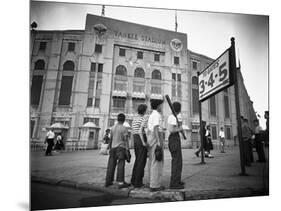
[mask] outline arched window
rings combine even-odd
[[[121,65],[119,65],[118,67],[117,65],[116,71],[116,75],[120,75],[125,76],[127,75],[127,70],[125,66]]]
[[[41,60],[37,60],[35,63],[35,65],[34,69],[37,70],[44,70],[45,68],[45,64],[44,60],[40,59]]]
[[[66,61],[63,65],[63,70],[72,71],[73,71],[75,66],[74,63],[75,62],[70,61]]]
[[[158,70],[154,70],[152,73],[152,79],[161,80],[161,72]]]
[[[145,73],[143,69],[141,68],[136,68],[134,73],[134,77],[143,78],[145,77]]]
[[[192,77],[192,85],[198,85],[198,80],[196,76]]]

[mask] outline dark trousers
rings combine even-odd
[[[260,134],[256,134],[255,137],[256,150],[258,155],[258,161],[263,162],[267,161],[266,160],[265,157],[264,148],[261,135]]]
[[[143,145],[140,137],[138,134],[134,134],[133,137],[134,141],[135,159],[135,163],[134,163],[132,175],[131,180],[131,184],[136,187],[140,187],[143,185],[144,169],[146,164],[147,158],[147,148],[144,146]],[[146,140],[146,135],[144,135],[144,139]]]
[[[119,182],[124,182],[125,164],[125,155],[126,149],[122,147],[116,147],[111,149],[110,148],[106,175],[106,184],[111,184],[114,180],[114,175],[116,166],[117,164],[117,177],[116,181]]]
[[[48,145],[46,150],[45,155],[51,155],[51,152],[54,145],[54,139],[47,139],[47,143]]]
[[[244,156],[245,164],[248,166],[252,165],[251,164],[250,152],[249,154],[250,150],[250,140],[245,141],[243,142],[244,146]]]
[[[249,149],[248,147],[249,152],[250,162],[254,162],[253,148],[253,145],[252,140],[249,140]]]
[[[182,165],[182,158],[181,143],[179,133],[173,133],[169,135],[168,142],[169,151],[170,151],[172,157],[171,166],[171,172],[170,187],[174,187],[179,186],[181,181]]]

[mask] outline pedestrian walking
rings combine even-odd
[[[220,144],[220,149],[221,153],[225,153],[225,137],[224,128],[222,127],[221,126],[219,134]]]
[[[47,148],[45,154],[45,156],[51,156],[52,154],[52,149],[54,145],[55,132],[54,134],[53,130],[55,129],[51,128],[47,133],[46,136],[45,143],[47,143]]]
[[[266,162],[264,150],[264,141],[262,135],[263,131],[261,126],[259,125],[259,121],[257,118],[255,121],[254,119],[255,128],[254,132],[255,132],[254,138],[255,142],[256,151],[258,155],[258,159],[257,162]]]
[[[210,153],[211,151],[212,149],[213,151],[213,147],[211,135],[210,126],[208,125],[206,129],[205,138],[205,157],[211,158],[215,157]]]
[[[161,186],[163,170],[164,159],[163,142],[163,131],[161,126],[162,118],[160,112],[162,112],[162,108],[163,100],[151,100],[151,104],[152,112],[149,117],[148,122],[147,134],[148,150],[148,158],[149,156],[148,165],[149,183],[150,191],[152,192],[162,190],[165,188]]]
[[[244,147],[244,151],[243,153],[246,167],[247,166],[251,166],[251,162],[250,153],[249,154],[250,150],[250,143],[252,135],[250,130],[248,126],[248,120],[244,118],[243,117],[242,131],[242,135]]]
[[[127,150],[129,150],[128,137],[128,133],[127,129],[123,124],[125,121],[126,116],[122,113],[120,113],[117,117],[117,124],[112,127],[111,132],[111,141],[109,144],[109,156],[107,168],[106,177],[105,187],[107,187],[113,184],[116,165],[117,165],[117,178],[116,180],[118,184],[118,188],[122,188],[130,186],[129,185],[129,184],[125,182],[124,175],[125,177],[125,162],[127,159]]]
[[[179,133],[179,132],[183,131],[182,126],[182,120],[180,115],[179,115],[181,111],[181,105],[179,102],[175,102],[172,104],[177,116],[179,122],[179,126],[177,123],[176,117],[172,114],[169,116],[167,122],[169,134],[168,140],[168,144],[169,150],[171,154],[172,159],[171,162],[171,169],[170,188],[173,189],[184,189],[184,184],[181,180],[182,166],[182,160],[181,141]]]
[[[138,107],[138,116],[133,119],[132,126],[132,131],[134,144],[135,158],[135,162],[133,168],[131,180],[131,183],[134,187],[139,188],[143,186],[144,185],[143,183],[144,171],[147,160],[147,138],[145,133],[145,129],[147,126],[147,120],[148,120],[145,116],[146,111],[148,106],[144,104],[140,104]]]

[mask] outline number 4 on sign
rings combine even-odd
[[[213,73],[211,73],[211,74],[208,81],[208,86],[209,86],[213,87],[214,82],[215,82],[213,79]]]

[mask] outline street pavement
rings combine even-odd
[[[102,192],[81,190],[67,187],[59,186],[55,186],[46,184],[36,183],[31,183],[31,210],[54,209],[76,208],[83,207],[91,207],[104,206],[128,204],[137,204],[163,202],[159,200],[145,199],[136,199],[134,198],[108,194]]]
[[[268,162],[264,163],[253,162],[251,167],[246,167],[247,176],[240,176],[241,171],[240,167],[239,146],[232,146],[226,149],[226,153],[221,153],[217,150],[213,151],[214,158],[205,158],[206,164],[200,164],[201,158],[196,157],[194,153],[196,149],[182,149],[183,159],[183,164],[182,179],[185,183],[185,189],[181,190],[168,190],[171,170],[171,156],[169,151],[165,148],[164,157],[163,185],[167,188],[165,190],[153,193],[149,192],[149,189],[145,188],[140,189],[126,188],[119,190],[114,186],[107,188],[104,187],[105,178],[108,156],[99,154],[99,150],[54,153],[54,156],[44,156],[44,152],[31,152],[30,160],[32,181],[65,186],[74,187],[80,189],[94,190],[99,191],[138,198],[158,199],[174,201],[183,200],[191,200],[217,198],[239,197],[250,196],[268,195],[269,181],[269,173]],[[130,163],[126,163],[125,172],[125,181],[130,182],[133,164],[135,159],[133,150],[131,150],[132,157]],[[147,169],[145,169],[144,184],[148,183]],[[254,152],[255,160],[257,160],[256,152]]]

